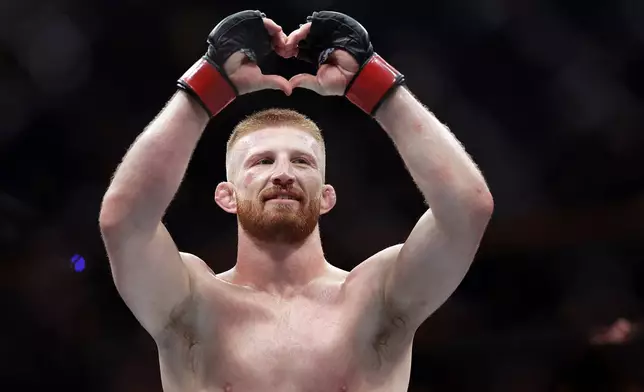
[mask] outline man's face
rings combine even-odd
[[[229,160],[231,181],[235,189],[236,211],[240,224],[245,231],[253,237],[266,242],[299,243],[306,239],[316,228],[320,214],[329,211],[328,202],[330,186],[323,184],[324,154],[319,143],[308,133],[293,127],[273,127],[256,131],[241,138],[234,144]]]

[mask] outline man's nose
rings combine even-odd
[[[274,185],[283,186],[288,186],[293,184],[295,180],[295,177],[287,170],[283,169],[277,171],[272,175],[271,180]]]

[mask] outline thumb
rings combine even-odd
[[[288,80],[281,76],[277,75],[262,75],[261,85],[264,89],[268,89],[281,90],[287,95],[291,95],[292,91],[292,87]]]
[[[289,81],[293,89],[294,88],[303,88],[308,89],[314,91],[322,96],[322,87],[318,81],[316,76],[309,74],[303,73],[305,74],[299,74],[292,77]]]

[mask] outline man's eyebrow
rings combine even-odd
[[[315,155],[304,151],[296,150],[295,152],[299,155],[301,155],[315,162],[317,162],[317,157],[315,157]]]
[[[264,156],[270,153],[269,151],[265,150],[262,150],[258,151],[252,152],[246,155],[243,160],[245,162],[258,158],[261,156]]]
[[[305,157],[313,163],[318,164],[318,159],[314,154],[298,149],[293,149],[289,151],[291,154]],[[244,164],[248,162],[263,156],[271,154],[270,150],[261,150],[252,152],[242,159]]]

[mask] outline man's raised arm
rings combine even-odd
[[[189,303],[193,293],[190,269],[186,263],[197,260],[194,256],[180,253],[161,221],[184,176],[194,150],[209,120],[239,95],[267,88],[278,89],[290,94],[290,86],[286,80],[274,75],[263,75],[256,63],[246,61],[246,55],[254,55],[256,60],[260,60],[285,37],[277,25],[258,11],[244,11],[228,17],[215,27],[208,37],[208,52],[187,71],[178,81],[179,90],[157,117],[138,137],[120,164],[104,197],[99,220],[101,230],[116,286],[124,301],[146,330],[154,337],[164,330],[173,314],[181,312]],[[258,40],[249,37],[264,37]]]
[[[408,170],[430,207],[416,224],[385,275],[384,286],[384,298],[391,317],[404,321],[410,329],[415,329],[455,291],[470,267],[493,210],[493,200],[482,175],[454,135],[404,87],[399,87],[382,105],[375,117],[394,142]]]
[[[171,312],[176,309],[190,297],[190,280],[188,271],[171,237],[161,222],[162,216],[176,192],[183,177],[193,150],[208,121],[207,113],[184,92],[178,92],[159,115],[137,139],[123,159],[104,197],[99,218],[99,222],[117,290],[125,302],[147,331],[154,335],[164,328]]]
[[[454,135],[404,87],[404,76],[375,52],[365,28],[358,22],[347,15],[332,11],[314,12],[300,28],[291,33],[287,39],[287,47],[298,47],[298,58],[312,62],[318,66],[317,75],[299,74],[291,78],[292,86],[310,89],[322,95],[343,95],[363,111],[376,119],[394,142],[411,175],[431,208],[421,218],[403,245],[392,246],[373,257],[383,259],[381,278],[376,284],[382,292],[384,320],[388,325],[405,325],[409,331],[414,330],[454,292],[469,268],[492,213],[493,201],[483,176]]]

